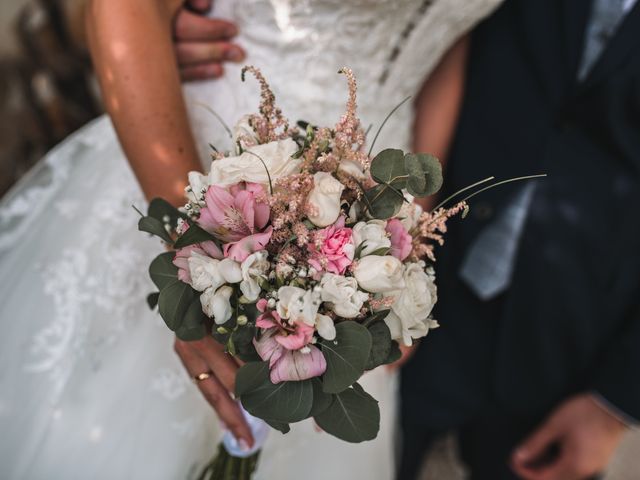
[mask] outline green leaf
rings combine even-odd
[[[173,247],[177,249],[181,248],[198,243],[201,243],[207,241],[213,241],[217,243],[215,237],[204,230],[195,223],[191,223],[189,229],[182,235],[177,239]]]
[[[176,331],[182,323],[184,316],[194,297],[194,292],[191,286],[180,281],[176,280],[162,289],[159,296],[158,305],[160,314],[167,325],[172,331]]]
[[[370,170],[372,176],[375,181],[381,184],[388,184],[393,186],[398,189],[405,188],[407,181],[407,174],[404,161],[404,154],[401,150],[393,149],[386,149],[382,151],[372,160]]]
[[[325,411],[331,404],[333,399],[332,395],[324,392],[322,382],[318,377],[311,379],[313,387],[313,395],[314,395],[312,408],[310,414],[310,416],[314,417]]]
[[[263,419],[268,425],[284,434],[286,434],[290,431],[290,427],[288,423],[278,422],[271,420],[267,419]]]
[[[366,370],[371,370],[385,363],[391,352],[392,338],[388,327],[384,321],[378,321],[371,324],[368,328],[372,338],[372,348],[366,366],[365,365]]]
[[[423,197],[432,195],[439,191],[443,182],[442,168],[440,162],[435,156],[427,154],[407,154],[405,157],[405,166],[409,176],[406,186],[408,192],[417,197]]]
[[[236,379],[236,394],[240,397],[242,404],[247,411],[256,417],[275,422],[285,423],[298,422],[308,417],[312,407],[313,399],[313,388],[311,380],[283,382],[276,384],[270,383],[268,362],[250,362],[241,367],[238,371]]]
[[[182,323],[175,331],[176,335],[180,340],[187,341],[192,341],[199,340],[205,337],[206,333],[205,321],[206,317],[202,310],[202,306],[199,297],[196,297],[191,303],[184,314]]]
[[[384,364],[390,364],[395,362],[401,358],[402,357],[402,353],[399,347],[399,346],[398,342],[394,340],[391,344],[391,350],[389,355]]]
[[[173,241],[169,233],[165,229],[164,224],[159,220],[152,217],[147,216],[139,219],[138,225],[138,229],[141,231],[146,232],[159,237],[166,242],[172,245]]]
[[[381,247],[371,252],[369,255],[383,256],[387,255],[390,251],[391,249],[388,247]]]
[[[149,267],[149,274],[153,282],[160,291],[167,285],[178,280],[178,268],[172,263],[175,256],[175,252],[166,252],[157,256],[151,263]]]
[[[367,205],[371,214],[374,218],[383,220],[394,217],[399,212],[403,202],[402,193],[394,190],[386,185],[378,185],[365,191],[365,196]]]
[[[380,310],[374,313],[365,319],[363,323],[363,324],[366,328],[374,323],[385,319],[390,311],[389,309],[383,309],[385,310]]]
[[[324,412],[314,417],[318,425],[326,432],[348,442],[358,443],[376,438],[380,427],[380,413],[377,401],[356,384],[351,388],[333,396],[333,402]]]
[[[151,310],[155,309],[157,305],[159,296],[159,292],[155,292],[150,294],[147,296],[147,302]]]
[[[354,383],[362,376],[370,353],[372,341],[370,333],[365,327],[354,321],[346,321],[336,324],[336,339],[332,341],[322,340],[320,344],[327,363],[327,369],[323,376],[323,390],[327,393],[337,393],[343,391]]]
[[[188,219],[187,215],[181,213],[178,209],[162,198],[155,198],[150,201],[148,209],[148,216],[155,218],[164,223],[165,217],[169,217],[169,222],[172,227],[176,226],[178,218]]]
[[[246,362],[260,362],[261,360],[253,344],[253,339],[255,335],[255,326],[247,324],[243,326],[238,326],[231,335],[231,339],[233,342],[236,350],[235,355],[243,361]]]

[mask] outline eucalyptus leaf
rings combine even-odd
[[[344,321],[336,325],[336,339],[331,341],[323,340],[320,343],[327,364],[327,368],[323,376],[323,389],[325,393],[339,393],[352,385],[363,375],[370,352],[372,343],[371,335],[365,327],[354,321]]]
[[[215,237],[203,229],[195,223],[191,223],[189,229],[177,239],[173,247],[177,249],[191,245],[208,241],[213,241],[217,243]]]
[[[290,429],[290,427],[288,423],[279,422],[267,419],[263,419],[268,425],[284,434],[285,434],[289,433]]]
[[[372,348],[366,366],[365,365],[366,370],[372,370],[381,365],[385,364],[391,352],[392,344],[392,338],[388,327],[384,321],[378,321],[371,324],[368,328],[372,338]]]
[[[196,296],[191,303],[184,314],[182,323],[175,331],[176,335],[180,340],[187,341],[192,341],[199,340],[205,337],[206,333],[205,321],[206,317],[202,310],[202,306],[199,297]]]
[[[313,402],[313,388],[311,380],[282,382],[277,384],[272,383],[269,376],[268,362],[250,362],[241,367],[238,371],[236,379],[236,394],[240,396],[243,407],[250,413],[258,418],[267,419],[274,422],[285,423],[297,422],[309,417]]]
[[[172,227],[176,226],[178,218],[186,219],[188,217],[167,201],[161,198],[155,198],[150,201],[148,209],[148,216],[158,219],[164,223],[165,217],[169,217],[169,222]]]
[[[313,387],[313,395],[314,395],[312,408],[310,414],[310,416],[314,417],[325,411],[331,404],[333,400],[333,396],[330,394],[324,392],[322,382],[318,377],[311,379]]]
[[[394,340],[391,344],[391,349],[390,353],[388,357],[384,363],[386,364],[390,364],[395,362],[401,358],[402,357],[402,353],[399,347],[399,346],[398,342]]]
[[[178,268],[172,263],[176,253],[170,252],[166,252],[157,256],[151,263],[149,267],[149,274],[153,282],[160,291],[167,285],[178,280]]]
[[[330,406],[322,413],[314,417],[318,425],[326,432],[348,442],[358,443],[376,438],[380,427],[380,413],[377,401],[356,384],[358,388],[351,388],[333,396],[333,400]]]
[[[253,344],[253,340],[255,333],[255,326],[247,324],[243,326],[238,326],[231,335],[231,340],[233,341],[235,348],[235,355],[243,361],[246,362],[259,362],[261,360]]]
[[[177,280],[172,283],[167,285],[161,290],[158,301],[158,306],[160,314],[167,325],[172,331],[176,331],[182,323],[184,316],[194,297],[194,292],[192,286]]]
[[[147,302],[150,309],[153,310],[157,305],[159,297],[159,292],[155,292],[150,294],[147,296]]]
[[[374,218],[384,220],[394,217],[401,209],[403,201],[402,194],[395,191],[390,187],[386,185],[377,185],[374,187],[365,191],[365,197],[370,213]]]
[[[173,242],[172,238],[166,230],[163,222],[153,217],[146,216],[141,218],[138,223],[138,229],[141,231],[146,232],[159,237],[167,243],[172,244]]]
[[[401,150],[395,149],[385,149],[378,154],[371,162],[370,171],[374,180],[380,184],[388,184],[393,186],[398,189],[405,188],[407,180],[407,174],[404,161],[404,154]]]
[[[370,255],[381,256],[385,256],[392,250],[388,247],[381,247],[368,254]]]
[[[419,154],[407,154],[405,157],[405,163],[409,176],[406,187],[411,194],[417,197],[423,197],[435,194],[440,190],[443,182],[442,167],[439,160],[435,156],[421,153]]]

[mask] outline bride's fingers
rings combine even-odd
[[[223,66],[219,63],[206,63],[202,64],[189,66],[184,66],[180,68],[180,74],[183,81],[203,80],[213,78],[217,78],[222,76],[224,72]]]
[[[174,29],[174,36],[179,41],[203,41],[208,42],[220,40],[227,40],[237,35],[238,31],[237,27],[233,23],[220,19],[208,18],[199,14],[195,14],[187,10],[183,9],[178,14],[175,20]]]
[[[229,395],[228,391],[217,378],[214,372],[208,378],[197,381],[197,385],[204,397],[217,413],[220,419],[233,434],[237,439],[242,440],[249,446],[253,445],[253,437],[244,417],[238,405]],[[175,349],[187,371],[191,377],[195,377],[200,374],[209,372],[211,367],[207,361],[200,356],[193,344],[198,342],[184,342],[176,340],[175,345]]]
[[[213,372],[215,372],[216,377],[229,392],[235,392],[235,383],[238,365],[232,356],[225,352],[224,346],[219,343],[214,339],[210,337],[205,337],[204,339],[194,343],[198,353],[207,363]]]

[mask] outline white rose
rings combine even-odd
[[[187,191],[187,197],[189,201],[196,203],[203,201],[206,192],[209,186],[208,177],[196,171],[192,171],[188,173],[189,187],[190,187]]]
[[[326,315],[321,314],[317,314],[316,319],[316,329],[319,335],[323,338],[330,341],[335,339],[336,335],[336,331],[333,319]]]
[[[437,291],[435,283],[435,275],[432,269],[425,273],[423,262],[407,264],[404,275],[405,288],[394,293],[396,298],[385,321],[389,328],[393,339],[400,340],[407,346],[412,345],[412,339],[424,337],[431,328],[435,328],[439,325],[435,320],[428,318],[437,300]]]
[[[414,202],[415,198],[410,194],[405,192],[404,195],[408,202],[403,202],[402,206],[397,216],[397,217],[401,222],[404,228],[409,232],[416,227],[419,219],[423,211],[422,207]]]
[[[278,291],[278,301],[276,305],[276,309],[281,318],[304,322],[310,326],[314,326],[319,307],[320,301],[319,294],[315,292],[292,286],[283,286]]]
[[[227,157],[213,161],[209,175],[209,184],[228,185],[243,181],[257,183],[265,185],[269,183],[269,174],[272,180],[299,172],[302,160],[290,158],[298,149],[297,144],[290,138],[272,142],[247,148],[240,156]]]
[[[308,197],[308,203],[316,213],[308,216],[309,220],[315,225],[319,227],[325,227],[335,222],[340,214],[341,196],[344,186],[334,176],[327,172],[316,172],[314,175],[314,187]]]
[[[364,257],[358,261],[354,270],[354,275],[360,287],[368,292],[377,293],[383,293],[404,288],[403,271],[403,264],[396,258],[392,256],[372,256]]]
[[[231,318],[232,312],[232,307],[230,302],[230,298],[233,293],[233,288],[229,286],[223,286],[217,289],[209,288],[204,291],[200,298],[204,313],[211,318],[213,318],[216,324],[223,324]]]
[[[359,222],[353,227],[352,232],[353,242],[357,250],[360,245],[364,243],[364,245],[361,249],[360,256],[364,257],[381,248],[391,248],[391,242],[386,231],[386,221],[380,220],[371,220],[367,222]]]
[[[233,128],[232,132],[232,136],[234,143],[234,145],[240,143],[241,147],[246,150],[248,147],[255,146],[258,142],[258,137],[250,122],[251,115],[243,115]]]
[[[240,284],[240,289],[245,297],[252,302],[258,299],[261,289],[258,280],[266,277],[264,276],[269,272],[270,265],[267,259],[268,255],[266,251],[262,250],[249,255],[241,265],[242,280]]]
[[[189,271],[192,280],[191,284],[193,288],[199,291],[203,291],[209,288],[216,289],[225,283],[236,283],[242,281],[242,276],[240,267],[238,263],[231,259],[225,259],[221,261],[207,256],[196,253],[192,253],[188,260]]]
[[[364,302],[368,299],[369,295],[359,290],[357,282],[355,278],[326,273],[322,278],[320,284],[322,288],[321,293],[321,297],[322,301],[327,303],[329,308],[339,316],[345,318],[354,318],[359,314]]]
[[[359,181],[362,181],[366,179],[366,175],[364,173],[362,165],[357,162],[350,160],[342,160],[338,167],[338,172],[342,173],[346,175],[354,178]]]

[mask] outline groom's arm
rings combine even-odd
[[[245,54],[244,50],[232,41],[238,32],[236,25],[226,20],[215,18],[208,18],[206,15],[212,7],[213,0],[187,0],[184,5],[179,11],[173,26],[174,47],[182,79],[186,81],[218,78],[224,74],[224,62],[240,62],[244,60]]]

